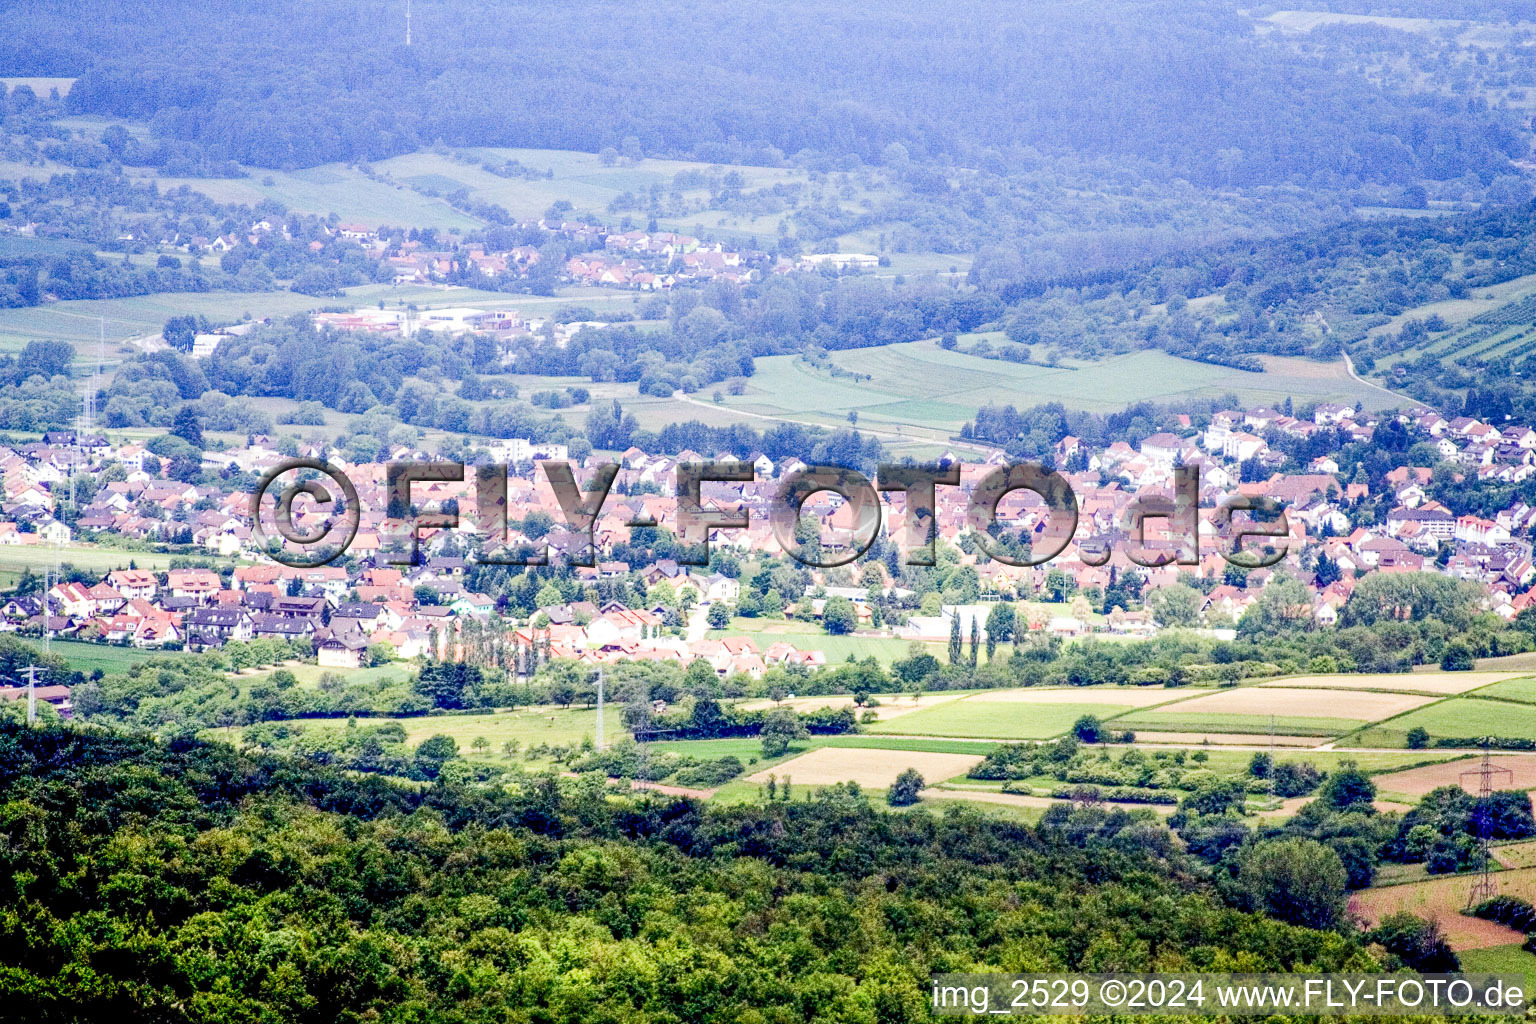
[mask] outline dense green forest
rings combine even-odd
[[[405,47],[404,2],[362,0],[330,5],[177,2],[151,20],[107,0],[89,0],[66,9],[35,8],[11,13],[0,61],[15,73],[80,76],[68,99],[73,110],[151,120],[158,135],[201,144],[213,155],[270,168],[380,158],[441,140],[454,145],[509,145],[594,151],[629,140],[644,153],[767,161],[804,151],[873,163],[916,157],[998,165],[1024,150],[1133,158],[1180,168],[1190,180],[1209,185],[1346,180],[1399,181],[1495,175],[1524,149],[1511,116],[1438,93],[1383,89],[1359,74],[1357,52],[1381,44],[1348,39],[1339,47],[1297,49],[1262,35],[1231,3],[1157,3],[1126,7],[1106,2],[997,6],[976,1],[940,8],[909,2],[858,10],[814,0],[729,11],[701,22],[691,6],[668,2],[635,19],[628,8],[595,1],[564,5],[419,2],[414,7],[413,44]]]
[[[1371,970],[1397,960],[1351,935],[1341,921],[1341,891],[1309,884],[1303,873],[1339,863],[1320,843],[1294,835],[1262,842],[1221,886],[1151,818],[1098,808],[1053,812],[1033,828],[964,813],[878,813],[850,786],[757,807],[718,807],[662,798],[612,800],[594,782],[549,779],[495,791],[445,783],[411,790],[282,759],[241,755],[226,747],[6,726],[0,733],[0,940],[9,951],[0,972],[0,1019],[38,1022],[149,1019],[164,1021],[584,1021],[892,1022],[929,1020],[925,999],[930,972],[952,970]],[[1268,905],[1256,885],[1297,894],[1286,906]],[[1320,931],[1237,908],[1251,904]]]

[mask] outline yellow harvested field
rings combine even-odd
[[[1256,733],[1212,733],[1177,731],[1149,731],[1137,729],[1135,733],[1137,744],[1165,744],[1183,746],[1209,744],[1215,746],[1236,746],[1265,749],[1272,743],[1277,747],[1309,748],[1318,746],[1324,740],[1316,736],[1269,735]]]
[[[1288,677],[1272,680],[1258,685],[1268,688],[1319,688],[1349,690],[1387,690],[1451,695],[1463,693],[1507,679],[1526,674],[1518,671],[1494,672],[1442,672],[1378,674],[1342,674]]]
[[[1407,694],[1377,693],[1352,690],[1318,690],[1272,687],[1243,687],[1219,691],[1178,703],[1163,710],[1184,714],[1237,715],[1352,719],[1362,721],[1376,721],[1406,712],[1432,702],[1434,698]]]
[[[1377,776],[1374,780],[1379,790],[1416,797],[1420,797],[1439,787],[1462,785],[1474,793],[1477,783],[1476,777],[1461,778],[1461,773],[1478,770],[1481,759],[1473,757],[1450,762],[1425,766]],[[1495,789],[1536,789],[1536,755],[1508,754],[1495,751],[1490,756],[1495,767],[1508,769],[1513,777],[1502,774],[1495,776]]]
[[[797,785],[828,785],[851,781],[861,786],[882,789],[890,786],[901,772],[909,768],[916,769],[929,785],[964,774],[984,759],[981,755],[932,753],[860,748],[825,748],[814,750],[750,776],[748,782],[765,782],[770,774],[782,779],[788,777]]]
[[[1438,921],[1452,950],[1477,949],[1520,943],[1524,937],[1520,932],[1492,922],[1461,914],[1476,876],[1468,874],[1419,882],[1368,889],[1354,894],[1350,900],[1350,910],[1373,926],[1387,915],[1401,911],[1407,911],[1425,919]],[[1518,896],[1528,900],[1536,898],[1536,867],[1499,873],[1495,876],[1500,894]]]
[[[1187,691],[1171,690],[1161,687],[1111,686],[1040,688],[1024,688],[981,692],[967,699],[969,703],[986,703],[1095,704],[1142,707],[1166,703],[1187,695]]]

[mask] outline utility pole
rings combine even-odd
[[[1513,785],[1513,771],[1493,765],[1490,760],[1490,740],[1485,736],[1482,742],[1483,752],[1479,769],[1461,773],[1460,778],[1477,775],[1479,785],[1477,802],[1474,813],[1474,827],[1478,840],[1477,877],[1470,888],[1467,907],[1471,908],[1497,896],[1497,886],[1492,873],[1490,849],[1490,825],[1489,821],[1494,775],[1508,776],[1509,784]]]

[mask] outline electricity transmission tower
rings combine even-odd
[[[596,728],[596,750],[600,752],[605,749],[604,715],[605,709],[604,674],[603,668],[599,666],[596,677],[597,689]]]
[[[35,694],[36,676],[39,666],[29,665],[23,669],[27,675],[27,723],[29,727],[35,724],[36,718],[36,698]]]
[[[1491,899],[1497,894],[1497,886],[1491,869],[1490,838],[1491,827],[1490,816],[1495,774],[1508,779],[1509,784],[1513,785],[1513,771],[1495,765],[1491,763],[1489,740],[1485,737],[1482,744],[1483,752],[1479,769],[1459,773],[1463,781],[1470,775],[1478,778],[1478,796],[1474,814],[1474,828],[1478,841],[1477,876],[1470,888],[1467,907],[1472,907]]]

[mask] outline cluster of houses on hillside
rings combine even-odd
[[[1205,611],[1212,624],[1232,624],[1278,571],[1311,585],[1316,620],[1329,625],[1353,589],[1355,573],[1428,570],[1482,584],[1489,608],[1508,619],[1533,603],[1532,508],[1518,501],[1487,519],[1436,502],[1434,472],[1519,481],[1536,467],[1536,429],[1443,419],[1427,409],[1379,415],[1323,403],[1304,421],[1266,409],[1218,412],[1200,430],[1192,425],[1091,451],[1077,437],[1062,438],[1054,453],[1078,497],[1079,517],[1073,541],[1050,563],[1027,568],[991,561],[977,566],[984,599],[1035,599],[1065,573],[1076,590],[1107,589],[1119,573],[1136,570],[1150,588],[1172,585],[1184,572],[1219,580],[1226,568],[1212,515],[1231,494],[1277,498],[1287,510],[1286,561],[1206,591]],[[146,471],[141,444],[54,431],[35,442],[0,449],[0,545],[58,546],[103,536],[184,544],[209,556],[246,561],[227,578],[204,568],[161,574],[121,568],[94,585],[58,582],[47,593],[13,597],[0,611],[10,629],[41,625],[50,632],[143,646],[208,646],[257,637],[309,638],[326,665],[356,665],[370,644],[386,644],[399,657],[416,657],[454,644],[460,619],[492,617],[496,602],[464,588],[465,553],[478,541],[464,530],[420,528],[423,564],[397,567],[386,556],[384,465],[347,463],[335,452],[307,446],[300,455],[329,459],[352,479],[360,497],[359,527],[342,563],[308,570],[288,569],[265,560],[243,490],[164,479]],[[632,448],[619,454],[615,482],[588,535],[561,527],[524,537],[519,525],[535,509],[556,525],[568,522],[540,460],[566,458],[564,447],[514,440],[489,443],[487,456],[513,465],[508,479],[509,543],[591,556],[577,577],[591,583],[626,577],[640,595],[662,582],[700,604],[737,603],[741,584],[727,576],[665,562],[635,567],[611,558],[637,522],[678,529],[675,476],[680,463],[702,458],[696,451],[663,456]],[[695,626],[662,628],[667,608],[578,604],[543,609],[523,630],[576,657],[706,658],[730,671],[755,671],[756,664],[822,664],[816,650],[714,647]],[[1334,458],[1320,455],[1300,472],[1281,472],[1284,457],[1271,446],[1327,427],[1367,442],[1393,416],[1434,443],[1443,460],[1437,470],[1401,466],[1386,475],[1389,495],[1374,494],[1364,480],[1342,480]],[[712,547],[746,556],[783,556],[770,516],[783,476],[804,464],[755,452],[714,454],[751,466],[751,482],[706,484],[705,504],[728,514],[747,512],[746,528],[715,531]],[[1178,467],[1201,469],[1199,565],[1173,563],[1176,540],[1149,518],[1145,538],[1127,532],[1128,512],[1149,496],[1171,497]],[[1008,458],[968,464],[949,454],[960,467],[961,486],[938,488],[931,518],[937,542],[969,550],[971,497],[978,480]],[[824,549],[835,552],[852,544],[856,510],[833,492],[820,492],[804,508],[820,520]],[[466,525],[475,522],[473,473],[465,482],[416,483],[412,498],[421,512],[458,507]],[[837,588],[827,579],[809,596],[813,616],[829,597],[848,597],[862,628],[873,628],[876,598],[901,598],[885,575],[883,585]],[[909,548],[927,534],[928,510],[908,510],[902,490],[881,493],[882,530]],[[258,437],[243,450],[206,454],[208,469],[261,475],[286,460],[267,438]],[[96,473],[119,465],[68,526],[53,514],[73,475]],[[1049,518],[1038,495],[1021,489],[1003,496],[998,518],[1038,534]],[[897,635],[930,640],[946,636],[954,612],[904,617]],[[1029,626],[1073,636],[1089,628],[1084,618],[1060,615]],[[326,510],[310,508],[295,513],[295,526],[307,532],[326,527]],[[1144,613],[1130,612],[1111,627],[1132,634],[1157,628]],[[1315,571],[1319,552],[1339,570],[1320,580]],[[422,459],[427,454],[401,447],[389,459]],[[594,454],[584,469],[612,459]]]
[[[773,273],[870,270],[879,265],[878,257],[864,254],[823,253],[792,259],[749,248],[737,248],[676,232],[656,230],[619,230],[582,221],[543,219],[516,225],[560,240],[570,254],[553,278],[569,283],[644,291],[661,291],[684,285],[723,281],[745,284]],[[501,250],[474,244],[451,248],[388,232],[376,225],[343,223],[319,229],[331,239],[357,244],[367,256],[388,269],[390,280],[397,284],[431,285],[447,282],[501,284],[525,277],[546,257],[539,246],[524,244]],[[246,244],[257,246],[270,237],[288,239],[288,226],[279,218],[262,218],[245,230],[209,238],[165,239],[161,243],[191,252],[221,255]],[[325,249],[327,242],[315,239],[308,244],[316,253]]]

